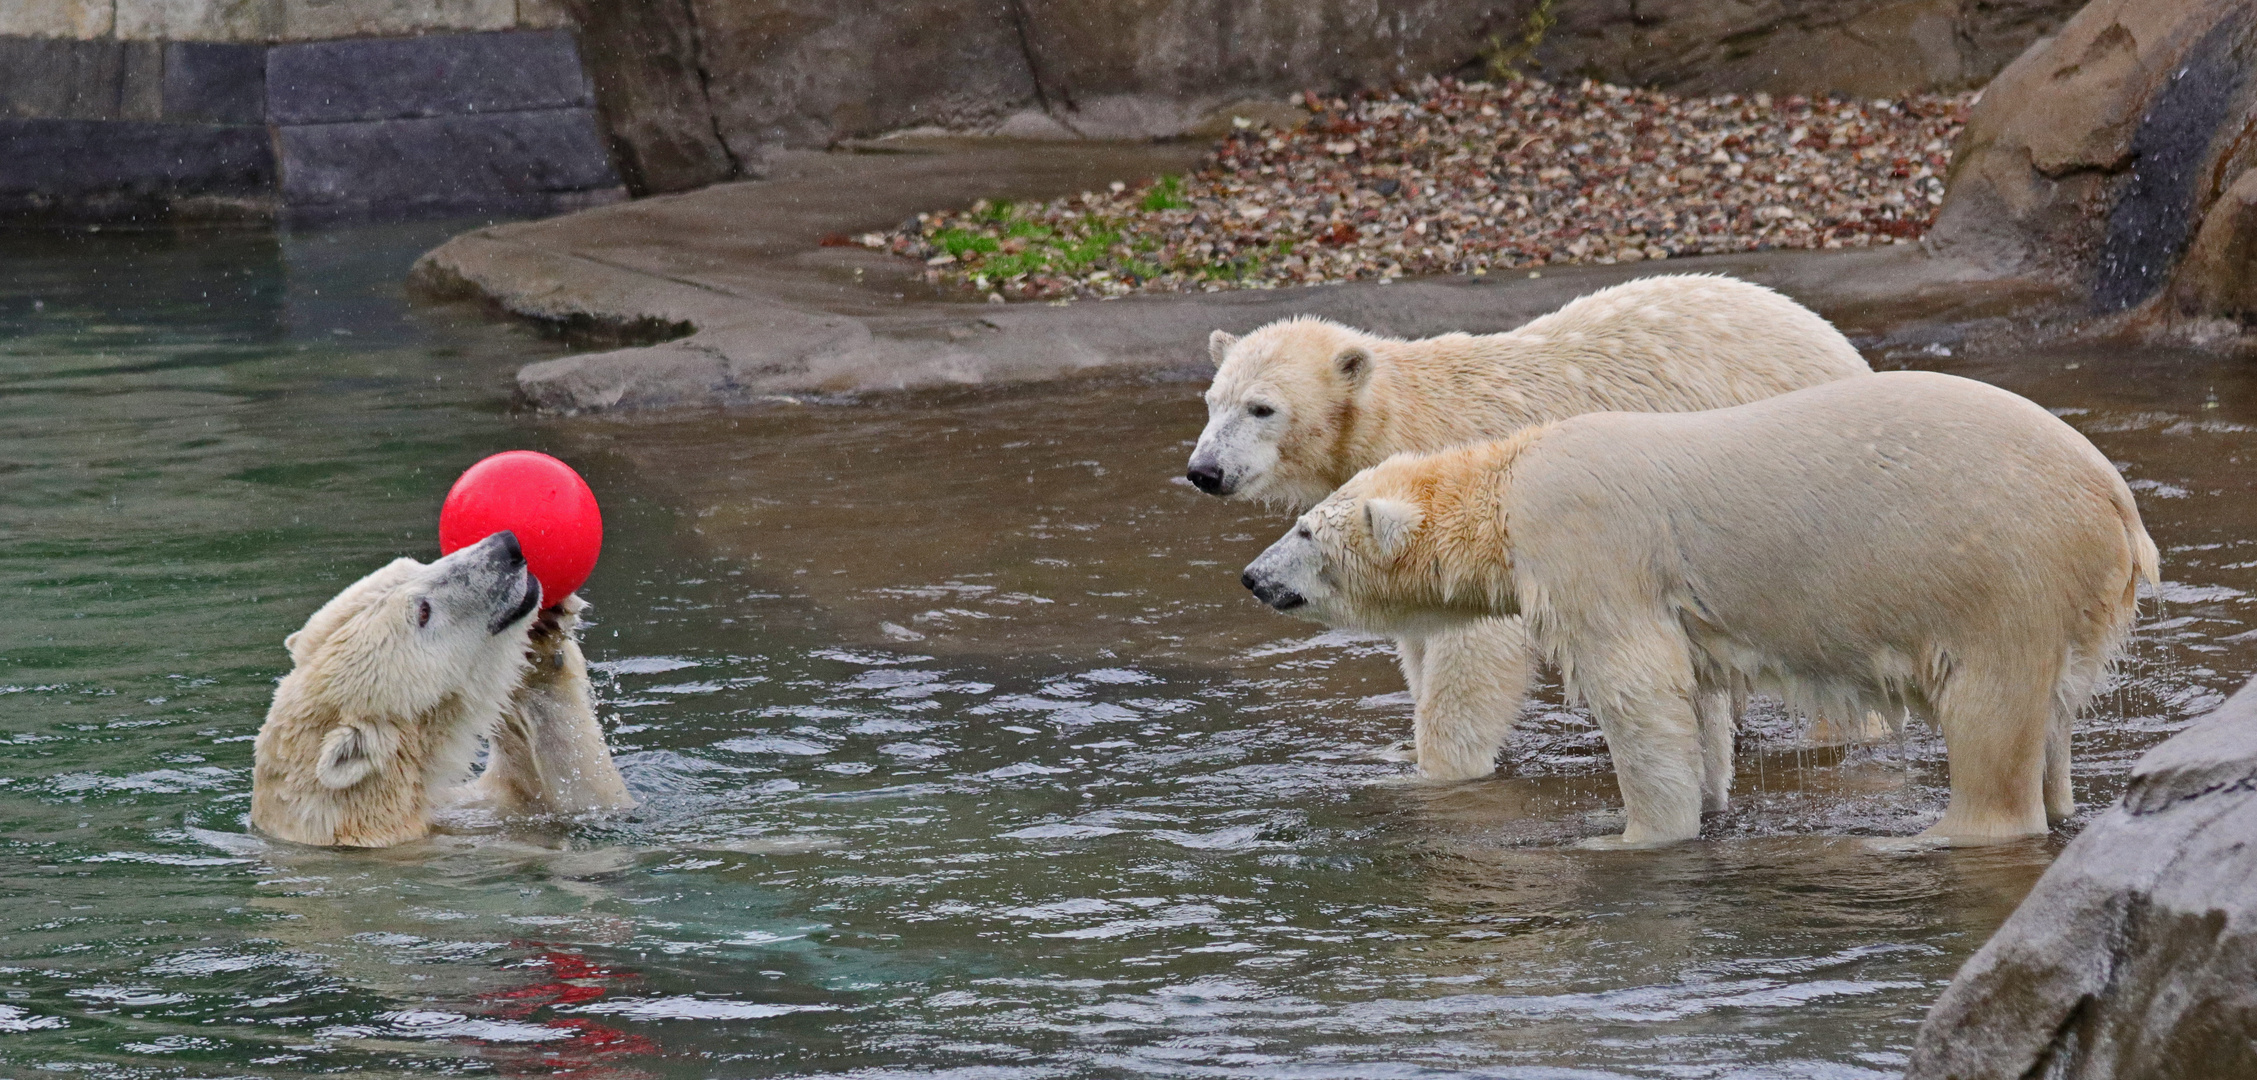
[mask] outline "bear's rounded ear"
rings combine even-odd
[[[1390,559],[1399,555],[1423,523],[1423,511],[1416,504],[1388,498],[1375,498],[1364,501],[1365,523],[1381,556]]]
[[[1335,357],[1334,364],[1338,373],[1352,385],[1361,385],[1369,375],[1374,359],[1372,353],[1362,345],[1351,345],[1341,350]]]
[[[317,760],[316,779],[325,788],[340,790],[357,785],[375,769],[375,763],[370,753],[369,740],[361,727],[353,724],[341,724],[324,735]]]
[[[1211,332],[1208,342],[1208,347],[1211,360],[1215,366],[1220,367],[1226,358],[1229,349],[1239,341],[1239,337],[1218,329]]]
[[[342,790],[359,784],[388,762],[397,750],[396,738],[389,735],[386,729],[373,727],[357,722],[345,722],[331,729],[323,737],[316,765],[316,779],[324,788]]]

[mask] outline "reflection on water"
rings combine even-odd
[[[1926,1003],[2031,884],[2060,840],[1901,858],[1869,853],[1856,837],[1915,831],[1943,807],[1941,746],[1925,733],[1871,752],[1810,751],[1775,711],[1752,717],[1734,810],[1709,822],[1707,841],[1650,855],[1571,852],[1560,841],[1604,830],[1615,793],[1595,729],[1552,690],[1533,706],[1499,779],[1444,788],[1400,783],[1409,708],[1384,644],[1273,617],[1242,596],[1236,571],[1283,523],[1170,482],[1202,420],[1195,381],[1162,377],[661,419],[534,421],[501,409],[512,367],[556,347],[464,312],[408,310],[392,285],[428,231],[356,230],[297,237],[0,237],[0,582],[17,607],[0,643],[0,844],[0,1063],[125,1077],[487,1072],[623,1077],[888,1076],[1893,1076]],[[244,834],[250,739],[284,659],[279,640],[335,589],[396,553],[431,555],[437,499],[457,470],[490,450],[523,444],[579,463],[607,504],[610,546],[588,589],[601,708],[643,809],[613,822],[457,835],[381,854],[277,849]],[[2138,754],[2251,672],[2249,470],[2257,381],[2198,355],[2036,354],[1958,368],[2057,407],[2128,470],[2171,578],[2102,712],[2078,738],[2080,798],[2104,803]]]

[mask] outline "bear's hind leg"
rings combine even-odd
[[[2047,832],[2047,789],[2056,671],[2033,672],[2016,658],[1973,657],[1962,660],[1936,698],[1935,717],[1945,739],[1951,797],[1944,817],[1920,835],[1962,845],[1996,843]],[[2066,745],[2061,753],[2065,776]]]
[[[2077,809],[2072,786],[2072,764],[2073,732],[2077,718],[2083,713],[2108,675],[2108,658],[2118,650],[2114,643],[2128,631],[2128,612],[2124,626],[2101,640],[2084,642],[2071,650],[2061,684],[2054,695],[2054,711],[2046,748],[2045,804],[2048,820],[2056,824],[2073,816]]]
[[[2065,720],[2057,719],[2049,731],[2046,748],[2044,799],[2048,823],[2059,823],[2073,816],[2077,808],[2072,789],[2071,764],[2071,734],[2069,725]]]
[[[1727,810],[1734,776],[1733,758],[1738,696],[1729,688],[1704,688],[1697,693],[1696,705],[1702,762],[1701,809],[1705,814]]]
[[[1411,680],[1415,702],[1414,731],[1416,755],[1422,777],[1449,781],[1475,779],[1495,772],[1497,755],[1516,722],[1534,672],[1537,658],[1520,619],[1483,619],[1431,635],[1419,643],[1419,675]],[[1404,651],[1406,675],[1414,653]]]

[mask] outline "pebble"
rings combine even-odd
[[[1445,274],[1475,275],[1568,263],[1614,264],[1756,250],[1860,247],[1914,241],[1933,225],[1954,140],[1976,95],[1919,95],[1891,101],[1756,95],[1689,98],[1589,81],[1567,86],[1526,79],[1492,83],[1429,79],[1394,90],[1348,98],[1296,97],[1313,117],[1294,130],[1247,125],[1231,132],[1197,171],[1037,203],[977,202],[967,209],[920,214],[897,229],[855,237],[862,246],[922,260],[933,283],[1011,301],[1106,298],[1142,291],[1217,291]]]

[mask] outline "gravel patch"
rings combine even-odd
[[[1780,248],[1837,248],[1913,242],[1929,228],[1941,203],[1950,148],[1976,95],[1930,95],[1870,101],[1759,95],[1689,98],[1592,82],[1559,86],[1528,78],[1494,84],[1431,79],[1394,92],[1330,100],[1307,94],[1295,100],[1315,115],[1292,131],[1249,125],[1223,140],[1201,170],[1038,203],[979,202],[964,210],[922,213],[893,232],[836,239],[925,261],[931,282],[983,292],[990,302],[1113,297],[1137,291],[1206,291],[1393,279],[1399,276],[1523,271],[1558,263],[1615,263]]]

